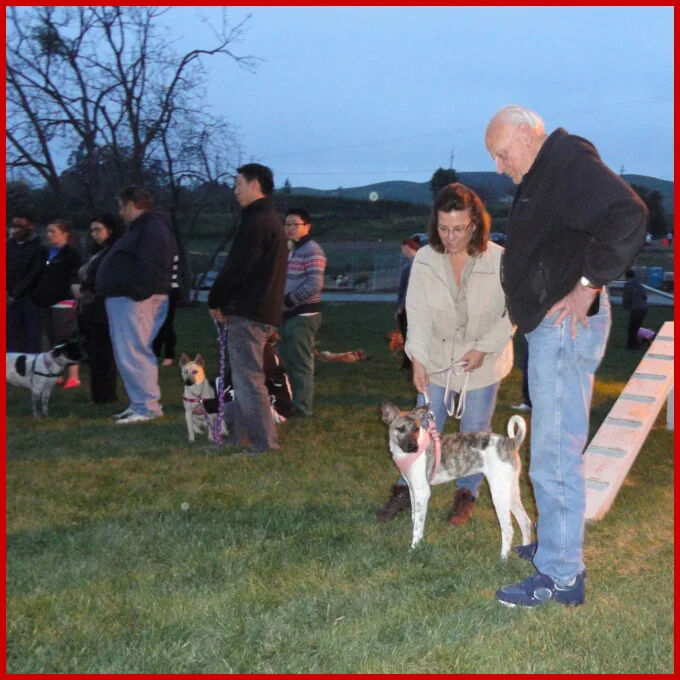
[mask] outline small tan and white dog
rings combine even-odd
[[[210,400],[215,404],[216,398],[215,390],[206,377],[205,370],[205,363],[201,354],[197,354],[193,361],[184,353],[180,356],[179,365],[184,386],[183,401],[188,434],[188,441],[193,443],[196,434],[200,434],[207,428],[209,441],[214,441],[213,431],[216,427],[217,419],[217,412],[213,413],[211,408],[206,408],[206,402]],[[224,437],[228,432],[226,424],[223,420],[221,432]],[[211,422],[208,428],[207,418]]]
[[[381,406],[382,420],[389,425],[389,446],[394,460],[408,484],[411,502],[413,529],[411,549],[415,547],[423,538],[428,503],[431,492],[430,486],[445,483],[467,475],[482,473],[486,476],[501,530],[502,542],[501,559],[506,560],[511,548],[513,535],[512,512],[519,525],[524,546],[531,542],[532,524],[522,504],[519,485],[521,463],[518,452],[526,434],[526,423],[522,417],[515,415],[508,422],[508,437],[488,432],[447,434],[439,437],[441,444],[441,462],[436,461],[435,436],[425,425],[430,406],[421,406],[403,415],[392,402],[386,401]]]

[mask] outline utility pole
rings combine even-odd
[[[455,154],[453,148],[450,153],[450,169],[453,169],[453,162]]]
[[[620,176],[623,176],[625,169],[624,165],[622,163],[620,170]]]

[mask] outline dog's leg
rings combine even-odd
[[[31,391],[31,396],[33,415],[36,418],[40,418],[42,415],[42,402],[41,393],[33,391]]]
[[[512,545],[513,528],[510,510],[514,472],[511,466],[503,463],[499,463],[493,466],[488,472],[487,478],[494,506],[500,526],[502,542],[501,559],[506,561]]]
[[[214,427],[215,429],[216,419],[217,418],[216,414],[211,414],[209,417],[211,425],[207,428],[208,430],[208,437],[209,441],[214,443],[215,441],[213,433]]]
[[[190,409],[185,409],[185,420],[187,425],[188,435],[188,440],[190,443],[195,441],[192,412]]]
[[[423,536],[428,504],[431,492],[429,484],[424,479],[417,482],[414,480],[409,480],[409,490],[411,498],[413,530],[411,548],[413,548],[422,540]]]
[[[514,477],[512,489],[511,503],[510,507],[511,511],[518,523],[522,536],[522,542],[524,546],[531,542],[532,532],[532,523],[525,510],[522,503],[521,498],[519,480],[520,471],[517,470]]]

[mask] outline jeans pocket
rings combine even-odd
[[[577,362],[588,365],[591,370],[595,371],[599,365],[604,355],[608,338],[610,322],[610,318],[608,314],[599,314],[588,319],[588,327],[584,328],[579,325],[577,329],[577,336],[575,342],[575,356]]]

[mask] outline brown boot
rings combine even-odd
[[[391,495],[383,507],[376,511],[375,515],[376,521],[385,523],[393,521],[401,511],[411,508],[409,491],[408,486],[399,484],[393,484],[391,491]]]
[[[451,525],[458,526],[462,526],[471,518],[471,514],[475,499],[470,491],[466,489],[458,489],[455,494],[449,521]]]

